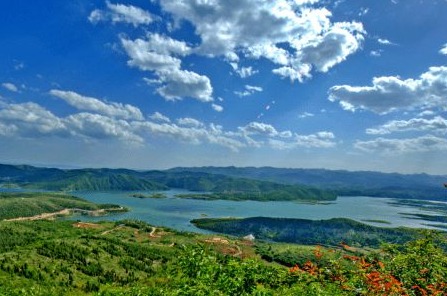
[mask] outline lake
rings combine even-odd
[[[231,201],[215,200],[211,201],[175,198],[175,194],[188,193],[184,190],[172,190],[164,192],[168,197],[163,199],[145,198],[141,199],[129,196],[134,192],[77,192],[72,194],[96,203],[109,203],[118,204],[129,208],[130,212],[100,217],[76,216],[70,218],[86,221],[136,219],[148,222],[149,224],[168,227],[183,231],[206,232],[197,228],[190,223],[191,219],[207,217],[236,217],[240,218],[260,216],[269,217],[297,218],[318,220],[342,217],[377,226],[390,227],[404,226],[416,228],[434,228],[433,225],[447,226],[447,224],[424,221],[410,218],[403,214],[419,214],[434,215],[433,211],[425,210],[419,206],[399,205],[390,204],[396,199],[367,197],[340,197],[334,202],[319,204],[292,202],[267,202],[245,201]],[[368,221],[365,220],[378,220],[387,221],[387,224]],[[140,192],[149,194],[154,192]]]

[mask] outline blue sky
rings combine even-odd
[[[211,165],[298,167],[416,173],[447,174],[447,0],[341,0],[337,1],[315,0],[176,0],[116,1],[58,0],[36,1],[17,0],[0,2],[0,162],[69,167],[123,167],[143,169]]]

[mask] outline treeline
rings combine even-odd
[[[336,195],[329,191],[324,191],[316,190],[313,188],[309,188],[298,186],[288,186],[284,185],[282,188],[263,191],[245,192],[224,192],[201,194],[177,194],[176,197],[183,198],[210,200],[228,200],[241,201],[245,200],[264,201],[295,201],[299,200],[308,201],[331,201],[336,199]]]
[[[326,220],[314,220],[258,217],[253,218],[237,219],[228,218],[222,219],[207,218],[191,220],[192,223],[199,228],[241,237],[252,233],[257,239],[308,245],[315,245],[319,244],[337,246],[343,243],[353,246],[361,247],[363,246],[378,247],[383,243],[393,243],[402,244],[418,237],[418,231],[413,229],[403,228],[391,228],[377,227],[365,224],[348,219],[342,218],[338,218]]]

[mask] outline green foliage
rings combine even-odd
[[[222,219],[206,218],[191,220],[193,224],[200,228],[241,237],[252,233],[257,239],[261,239],[279,242],[285,242],[309,245],[314,245],[319,244],[336,246],[343,242],[353,246],[362,246],[379,247],[383,242],[396,243],[403,243],[415,238],[419,235],[417,231],[405,228],[389,228],[377,227],[368,225],[348,219],[340,218],[325,220],[313,220],[297,219],[254,217],[252,218],[238,219],[226,218]]]
[[[156,193],[147,194],[139,193],[134,193],[129,195],[132,197],[143,199],[146,198],[151,198],[160,199],[167,198],[167,195],[163,193],[156,192]]]
[[[389,245],[379,252],[369,252],[364,255],[353,253],[352,248],[347,246],[342,249],[276,244],[259,244],[256,251],[262,254],[270,254],[275,259],[287,257],[289,268],[252,257],[243,259],[221,253],[211,244],[204,243],[207,236],[177,233],[164,229],[160,230],[164,237],[148,237],[153,227],[140,221],[124,221],[113,223],[83,224],[86,228],[73,227],[70,221],[24,221],[20,222],[0,222],[0,232],[22,239],[9,242],[9,247],[0,250],[0,295],[190,295],[366,295],[445,295],[447,291],[447,255],[439,245],[442,238],[431,233],[420,239],[401,245]],[[243,245],[238,241],[231,241],[227,244]]]
[[[0,165],[0,182],[8,186],[13,183],[26,188],[50,190],[77,191],[87,190],[94,191],[104,191],[119,190],[124,191],[147,190],[166,190],[170,188],[178,188],[194,191],[211,192],[216,193],[211,196],[215,199],[252,200],[336,200],[336,194],[330,190],[325,190],[315,187],[295,184],[289,185],[267,181],[262,181],[246,178],[238,178],[221,175],[197,172],[153,171],[142,172],[122,169],[92,169],[66,170],[39,168],[28,166]],[[161,198],[163,195],[152,195],[151,197]],[[135,197],[145,197],[139,193]]]
[[[314,169],[259,167],[197,167],[193,168],[175,168],[170,170],[170,172],[183,173],[181,172],[196,173],[203,173],[224,175],[235,178],[245,178],[269,181],[284,184],[313,186],[322,189],[329,189],[334,192],[339,196],[365,196],[413,199],[440,200],[445,200],[445,189],[442,185],[445,181],[445,176],[436,176],[424,174],[408,174],[386,173],[363,171],[357,171]]]
[[[446,282],[447,276],[447,254],[440,246],[446,238],[432,232],[426,232],[424,238],[410,242],[402,246],[393,245],[389,245],[385,247],[387,254],[387,259],[388,263],[386,270],[394,275],[405,284],[406,288],[413,291],[413,295],[423,294],[423,291],[435,294],[434,291],[442,291],[447,294],[447,286]],[[441,241],[441,244],[435,241]]]
[[[98,210],[102,208],[112,211],[117,210],[126,210],[116,205],[101,205],[95,204],[80,198],[60,193],[50,193],[46,192],[38,193],[0,193],[0,220],[21,217],[28,217],[38,215],[44,213],[51,213],[63,210],[64,209],[75,209],[91,211]]]

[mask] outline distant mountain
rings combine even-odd
[[[323,169],[296,169],[284,168],[262,167],[259,168],[253,167],[179,167],[168,170],[171,172],[198,172],[224,175],[234,177],[239,177],[270,181],[285,184],[298,184],[314,186],[324,189],[334,190],[339,195],[353,196],[358,195],[399,198],[430,199],[443,200],[447,199],[447,192],[443,185],[447,180],[447,176],[437,176],[425,174],[409,174],[387,173],[364,171],[329,170]]]
[[[100,191],[119,190],[166,190],[169,188],[165,185],[145,179],[138,176],[138,172],[124,169],[83,169],[65,170],[50,168],[39,168],[30,166],[0,165],[0,183],[7,184],[16,184],[22,187],[33,189],[56,190],[70,191],[83,190],[96,190]]]
[[[238,177],[233,177],[220,174],[215,174],[203,172],[173,171],[138,171],[123,169],[81,169],[65,170],[49,168],[39,168],[28,166],[0,165],[0,185],[7,186],[17,185],[26,188],[50,190],[62,190],[67,191],[92,190],[99,191],[122,190],[126,191],[135,190],[166,190],[170,188],[179,188],[194,191],[220,193],[225,194],[225,197],[236,196],[240,199],[259,199],[262,194],[262,200],[333,200],[337,197],[331,190],[321,189],[314,186],[282,184],[275,182]]]

